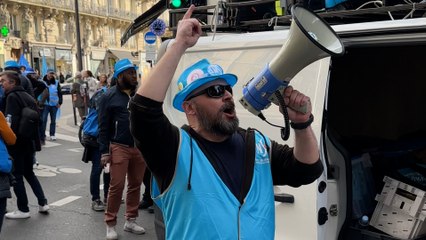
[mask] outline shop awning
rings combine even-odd
[[[134,64],[138,64],[140,63],[140,59],[136,56],[133,56],[131,52],[130,51],[126,51],[118,50],[109,49],[108,51],[119,59],[122,59],[127,58],[133,62]]]
[[[106,51],[107,50],[92,50],[91,53],[91,59],[94,60],[103,60],[105,59]]]

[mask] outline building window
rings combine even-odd
[[[115,46],[116,45],[115,32],[115,28],[113,26],[109,26],[109,45]]]
[[[38,20],[37,16],[34,16],[33,18],[34,28],[35,40],[37,41],[41,41],[42,39],[42,34],[41,32],[39,18]]]

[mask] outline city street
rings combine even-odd
[[[34,170],[42,185],[50,206],[50,213],[47,215],[39,214],[37,200],[28,184],[26,186],[31,216],[28,220],[13,220],[5,219],[0,237],[3,240],[24,240],[28,239],[35,240],[89,240],[105,239],[106,232],[103,212],[96,212],[91,209],[91,198],[89,190],[89,179],[91,167],[91,163],[85,163],[81,161],[83,149],[77,138],[78,126],[74,126],[74,119],[70,95],[64,95],[64,103],[61,108],[61,116],[57,124],[57,141],[47,141],[41,152],[36,153],[39,166]],[[136,235],[123,231],[125,205],[122,203],[116,229],[121,239],[156,239],[154,227],[154,215],[139,209],[140,216],[136,221],[146,229],[145,235]],[[16,199],[12,190],[13,198],[7,201],[7,211],[16,211]]]

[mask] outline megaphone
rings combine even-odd
[[[333,55],[342,55],[344,52],[344,47],[339,38],[332,28],[318,16],[314,13],[300,6],[292,6],[292,23],[290,27],[288,38],[277,55],[273,58],[271,62],[265,66],[259,74],[243,86],[243,96],[239,102],[249,111],[258,117],[262,110],[268,108],[272,102],[277,103],[277,100],[274,94],[277,90],[281,90],[287,86],[294,76],[306,66],[320,59]]]

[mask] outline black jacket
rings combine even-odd
[[[129,110],[127,108],[130,97],[124,92],[119,90],[118,86],[113,86],[100,99],[98,111],[99,133],[98,141],[101,154],[109,153],[109,144],[112,142],[117,143],[131,147],[134,147],[134,143],[133,138],[130,132]]]

